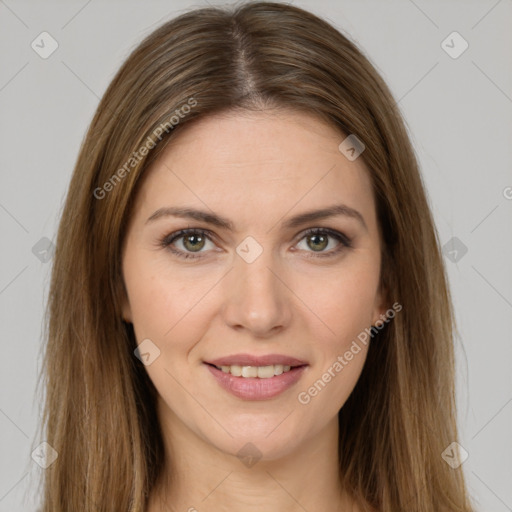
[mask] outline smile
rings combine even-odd
[[[243,366],[235,365],[227,366],[223,365],[219,367],[215,365],[206,363],[204,364],[221,388],[228,392],[236,397],[246,400],[266,400],[277,396],[289,389],[299,380],[306,369],[308,365],[295,366],[287,365]]]
[[[225,373],[229,373],[235,377],[267,379],[290,371],[291,367],[290,365],[286,365],[276,364],[277,365],[257,366],[242,366],[238,365],[224,366],[217,366],[215,367]]]

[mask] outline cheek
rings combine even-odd
[[[371,338],[368,334],[371,325],[378,285],[379,271],[379,260],[368,253],[368,258],[359,260],[358,264],[342,271],[335,272],[327,279],[316,280],[315,285],[310,287],[308,305],[321,321],[316,323],[318,331],[316,337],[311,330],[310,336],[317,341],[316,349],[319,363],[307,381],[308,388],[300,390],[306,393],[305,400],[311,400],[312,409],[318,410],[318,414],[335,414],[347,399],[357,382],[365,362]]]
[[[153,264],[147,261],[142,252],[125,260],[125,283],[130,305],[132,321],[137,345],[148,338],[157,348],[152,350],[158,350],[158,355],[145,369],[163,400],[173,410],[188,411],[191,415],[194,408],[183,389],[193,389],[194,380],[187,369],[187,356],[201,336],[205,317],[201,313],[201,299],[209,289],[206,282],[190,277],[177,279],[176,274],[170,275],[169,270],[159,262]]]
[[[365,363],[369,345],[371,339],[365,331],[371,324],[372,311],[377,285],[377,279],[370,270],[365,277],[345,277],[330,281],[325,287],[322,293],[316,293],[312,298],[313,310],[323,322],[317,323],[318,332],[316,336],[310,331],[311,339],[317,340],[316,347],[317,362],[298,393],[297,400],[309,418],[331,418],[335,416],[346,401],[356,385]]]
[[[330,273],[318,276],[302,287],[301,297],[309,297],[304,301],[307,306],[321,321],[321,336],[324,340],[324,346],[329,347],[328,351],[340,350],[363,330],[371,325],[378,288],[379,268],[379,260],[369,254],[368,258],[346,268],[334,270]],[[297,277],[299,283],[302,277]]]
[[[155,258],[154,255],[135,251],[128,254],[123,265],[125,283],[130,306],[131,316],[137,340],[145,338],[153,339],[159,344],[172,337],[175,331],[179,329],[181,324],[187,323],[190,328],[189,315],[208,290],[207,285],[199,276],[188,275],[184,277],[173,272],[164,257]],[[181,321],[187,319],[185,323]]]
[[[153,275],[146,275],[142,273],[138,273],[125,280],[128,295],[130,303],[132,322],[138,343],[141,339],[148,338],[156,340],[162,338],[165,332],[172,327],[173,318],[170,313],[173,309],[172,299],[173,295],[172,290],[166,287]]]

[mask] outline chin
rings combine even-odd
[[[289,455],[298,449],[302,443],[306,441],[306,436],[304,431],[296,425],[289,424],[285,419],[288,413],[280,415],[275,421],[265,421],[258,424],[247,425],[245,421],[229,427],[229,435],[222,429],[216,432],[217,435],[212,436],[212,430],[208,430],[208,436],[203,431],[202,436],[205,441],[222,452],[238,457],[243,463],[245,458],[252,460],[271,461],[281,459]]]

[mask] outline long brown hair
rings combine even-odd
[[[148,36],[129,56],[105,92],[80,150],[59,227],[48,306],[48,326],[42,373],[46,392],[43,415],[44,439],[58,452],[58,458],[44,473],[44,512],[95,511],[144,511],[150,494],[164,467],[162,437],[155,410],[156,391],[140,361],[133,354],[136,344],[132,327],[121,320],[121,303],[125,292],[121,270],[121,250],[137,184],[144,172],[178,131],[192,122],[214,113],[235,109],[289,108],[317,115],[339,130],[340,138],[353,133],[367,146],[362,156],[370,174],[383,238],[381,280],[391,301],[399,301],[403,308],[370,345],[367,361],[355,389],[339,413],[339,454],[341,482],[360,502],[383,512],[472,511],[461,468],[453,469],[442,459],[442,453],[457,437],[454,391],[453,311],[437,235],[416,160],[402,116],[386,84],[355,44],[326,22],[308,12],[288,4],[256,2],[225,8],[200,8],[169,21]]]

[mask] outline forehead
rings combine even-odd
[[[313,115],[291,111],[266,111],[262,112],[234,112],[203,117],[176,134],[157,161],[148,169],[140,190],[138,204],[142,209],[170,206],[195,206],[210,209],[253,222],[269,211],[273,217],[294,208],[295,212],[343,202],[373,217],[373,197],[370,177],[362,158],[350,161],[337,148],[347,135]]]

